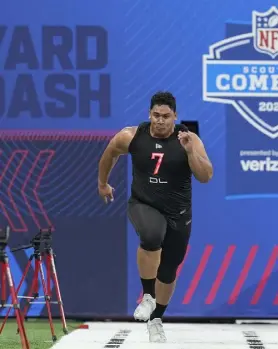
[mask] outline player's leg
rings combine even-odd
[[[128,204],[128,216],[136,231],[140,239],[140,245],[137,252],[137,263],[143,289],[143,298],[141,302],[134,312],[134,317],[138,320],[147,321],[155,306],[155,284],[158,267],[160,262],[161,246],[166,233],[167,223],[163,215],[162,215],[155,209],[149,206],[134,200],[130,200]]]
[[[176,283],[176,273],[179,266],[183,261],[187,248],[191,230],[191,219],[186,219],[186,217],[182,217],[181,221],[175,222],[177,226],[173,227],[168,225],[166,236],[162,246],[161,259],[157,274],[157,278],[155,286],[156,302],[156,307],[150,317],[150,320],[148,324],[149,334],[150,341],[155,342],[165,342],[166,339],[162,325],[162,318],[166,310],[174,291]]]

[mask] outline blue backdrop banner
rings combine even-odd
[[[1,226],[8,223],[12,229],[10,247],[29,241],[40,228],[45,229],[52,223],[54,227],[54,245],[57,256],[57,266],[66,313],[74,316],[81,315],[121,316],[132,315],[142,292],[136,262],[138,238],[126,216],[126,206],[132,178],[130,158],[124,156],[113,170],[111,184],[115,189],[115,201],[107,207],[98,197],[97,186],[98,161],[109,140],[117,130],[148,120],[149,99],[157,90],[170,90],[177,99],[178,119],[199,121],[200,134],[214,167],[214,176],[210,184],[201,184],[193,180],[193,211],[192,236],[188,253],[178,272],[178,285],[166,315],[192,317],[277,317],[278,311],[278,242],[276,229],[278,138],[277,114],[278,74],[278,10],[270,0],[239,1],[227,0],[223,7],[223,1],[163,0],[159,1],[67,0],[44,2],[11,0],[1,6],[0,17],[0,142]],[[31,251],[10,254],[15,281],[18,283]],[[36,315],[46,312],[43,307],[35,306],[30,313]],[[22,286],[22,293],[26,294],[33,273]]]

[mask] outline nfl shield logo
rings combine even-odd
[[[254,48],[259,52],[264,53],[270,55],[274,59],[278,54],[278,9],[275,7],[271,7],[268,11],[263,13],[255,11],[253,11],[253,18],[252,22],[253,26]]]

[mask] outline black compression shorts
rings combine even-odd
[[[185,214],[181,214],[179,219],[172,220],[174,219],[164,215],[156,209],[137,200],[131,197],[128,202],[128,216],[135,230],[140,238],[141,247],[150,251],[154,251],[162,248],[166,252],[171,254],[172,253],[184,254],[191,234],[191,217]]]

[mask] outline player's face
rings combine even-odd
[[[172,133],[174,126],[174,125],[176,118],[176,113],[166,105],[155,105],[150,111],[150,117],[152,133],[155,135],[153,136],[162,137],[167,137]]]

